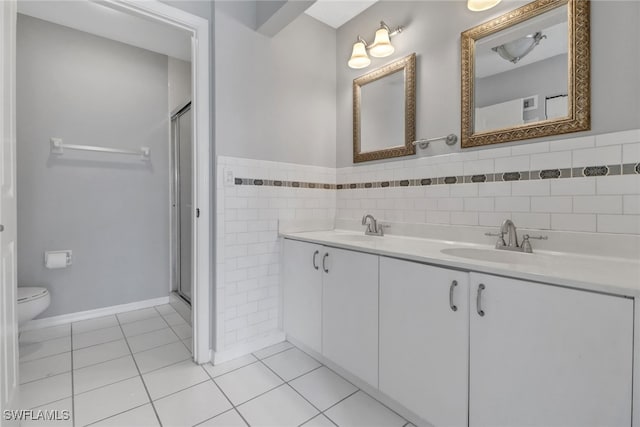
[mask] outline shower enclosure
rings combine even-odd
[[[172,134],[171,146],[172,152],[172,202],[173,234],[172,238],[173,244],[173,288],[182,298],[191,304],[192,286],[192,221],[193,215],[192,206],[192,118],[191,103],[189,103],[173,115],[171,124]]]

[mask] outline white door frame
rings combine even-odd
[[[14,0],[0,1],[0,180],[0,219],[3,225],[0,243],[0,426],[18,425],[17,420],[5,419],[5,410],[14,410],[19,408],[19,379],[17,299],[16,254],[17,221],[15,184],[16,176],[16,159],[15,155],[16,141],[16,93],[15,89],[16,69],[15,65],[16,55],[16,28],[17,4]]]
[[[211,361],[211,323],[214,318],[213,308],[211,304],[210,265],[213,261],[210,246],[210,224],[209,217],[214,213],[210,211],[211,171],[210,122],[209,34],[210,28],[207,20],[155,0],[105,0],[104,2],[115,8],[132,14],[141,15],[187,31],[192,34],[192,81],[193,135],[193,203],[192,252],[192,275],[193,357],[195,362],[201,364]],[[200,214],[196,219],[196,208]]]

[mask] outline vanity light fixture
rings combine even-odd
[[[467,8],[470,10],[475,12],[484,11],[492,8],[501,2],[501,0],[467,0]]]
[[[518,39],[514,40],[492,48],[492,51],[496,52],[504,59],[515,64],[517,63],[534,49],[539,44],[541,40],[547,38],[547,37],[540,32],[535,32],[537,33],[527,35]]]
[[[390,40],[391,37],[402,32],[404,28],[400,26],[393,30],[383,21],[380,21],[380,28],[376,31],[375,38],[373,43],[367,43],[362,37],[358,36],[356,42],[354,43],[351,56],[348,62],[349,68],[359,69],[364,68],[370,65],[371,61],[367,53],[367,48],[373,57],[386,57],[392,54],[395,50]]]

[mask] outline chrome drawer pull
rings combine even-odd
[[[477,306],[477,312],[480,316],[484,316],[485,314],[481,307],[481,296],[482,292],[485,288],[485,284],[479,284],[477,294],[477,302],[476,300]]]
[[[313,266],[317,271],[319,268],[319,267],[316,263],[316,258],[319,253],[319,250],[316,250],[313,255],[313,258],[312,262]]]
[[[451,282],[449,293],[449,304],[452,311],[457,311],[457,307],[454,303],[453,301],[454,289],[457,285],[459,283],[455,280]]]

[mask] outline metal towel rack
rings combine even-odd
[[[112,148],[83,145],[70,145],[64,144],[61,138],[50,138],[51,153],[59,155],[64,154],[64,149],[75,150],[101,152],[123,154],[140,155],[142,160],[149,160],[150,156],[150,148],[144,146],[137,150],[133,150]]]
[[[436,137],[437,138],[423,139],[413,141],[413,145],[417,145],[422,149],[426,149],[429,145],[429,143],[435,141],[444,140],[447,145],[455,145],[458,140],[458,136],[452,133],[446,136]]]

